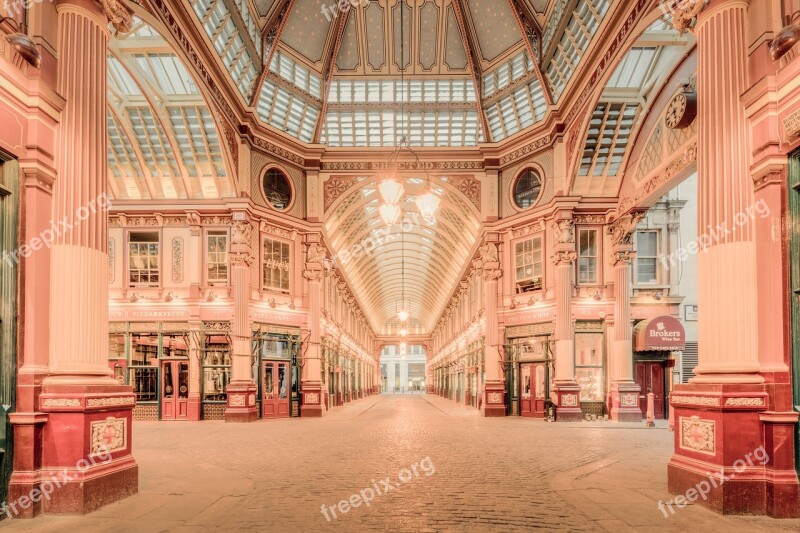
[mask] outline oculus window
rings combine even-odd
[[[283,172],[278,169],[269,169],[266,173],[263,179],[263,189],[264,195],[269,204],[276,209],[280,210],[284,210],[288,208],[292,199],[292,195],[291,186],[288,178]]]
[[[542,187],[541,179],[538,173],[532,169],[528,169],[521,174],[517,179],[514,185],[514,199],[516,206],[522,209],[526,209],[535,205],[539,198]]]

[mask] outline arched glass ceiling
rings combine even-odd
[[[404,180],[406,195],[401,205],[406,216],[403,230],[399,224],[389,227],[384,226],[379,214],[380,202],[375,183],[364,179],[339,201],[325,223],[325,229],[340,266],[345,272],[375,330],[384,334],[396,334],[399,324],[396,320],[398,302],[408,301],[411,318],[409,333],[429,333],[447,304],[476,243],[480,225],[473,211],[457,193],[445,187],[441,181],[435,181],[434,192],[443,199],[434,221],[427,221],[418,216],[414,202],[416,196],[425,190],[425,180],[414,178]]]
[[[573,194],[600,196],[616,196],[625,167],[625,163],[640,121],[679,61],[683,59],[687,50],[694,44],[694,37],[689,33],[681,35],[665,19],[658,19],[644,31],[620,62],[607,83],[591,117],[582,156],[573,188]]]
[[[189,71],[165,40],[152,27],[136,18],[131,34],[117,36],[109,43],[108,68],[108,158],[110,190],[115,199],[201,199],[235,196],[234,182],[226,163],[223,147],[213,116]]]

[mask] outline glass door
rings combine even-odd
[[[289,417],[289,364],[285,362],[278,362],[266,361],[263,363],[262,400],[262,417],[266,419]]]

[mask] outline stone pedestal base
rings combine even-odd
[[[325,414],[322,403],[323,395],[322,382],[302,382],[301,387],[303,400],[301,406],[301,417],[321,417]]]
[[[639,385],[633,382],[626,382],[612,384],[610,398],[611,407],[610,412],[610,416],[611,420],[619,422],[641,422],[643,418],[643,414],[639,404],[640,389]]]
[[[14,446],[31,446],[35,448],[41,443],[41,462],[37,460],[23,469],[17,464],[9,487],[7,508],[13,518],[31,518],[40,513],[51,514],[86,514],[138,492],[138,467],[131,454],[132,436],[132,410],[136,400],[129,387],[111,384],[91,386],[44,386],[39,399],[39,412],[29,421],[18,416],[14,423],[22,423],[14,435],[19,437]]]
[[[574,382],[563,382],[555,384],[556,408],[556,422],[578,422],[582,421],[582,414],[580,406],[580,386]]]
[[[691,384],[676,386],[670,399],[675,418],[675,452],[668,466],[668,488],[670,493],[723,514],[751,514],[785,518],[800,516],[800,504],[797,475],[794,469],[794,425],[798,419],[798,413],[768,411],[770,400],[764,385],[740,384]]]
[[[193,396],[190,394],[187,405],[187,419],[190,421],[200,421],[202,416],[202,404],[199,395],[200,394]]]
[[[502,417],[506,416],[505,396],[505,387],[503,382],[486,382],[485,392],[484,415],[486,417]]]
[[[256,403],[257,388],[255,384],[251,382],[234,382],[229,384],[226,390],[227,394],[227,403],[224,415],[225,422],[240,423],[247,423],[256,421],[258,418],[258,409]]]

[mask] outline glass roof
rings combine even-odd
[[[215,121],[195,81],[181,60],[151,26],[136,18],[132,33],[115,37],[109,44],[108,67],[108,158],[111,192],[115,199],[185,199],[217,198],[236,195]]]

